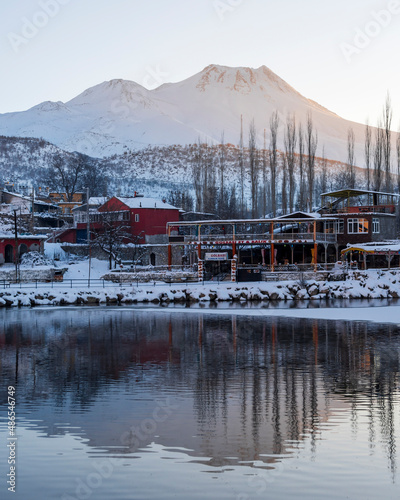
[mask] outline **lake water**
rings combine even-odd
[[[266,499],[398,499],[400,495],[400,396],[399,381],[400,325],[357,321],[301,319],[259,315],[235,314],[235,309],[224,315],[209,311],[148,307],[62,307],[58,308],[0,310],[0,498],[32,499],[155,500],[227,499],[234,500]],[[11,438],[7,426],[7,387],[16,387],[17,438],[16,443],[16,495],[6,489]]]

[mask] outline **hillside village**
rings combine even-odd
[[[217,213],[202,213],[185,210],[162,199],[148,197],[134,191],[133,196],[87,197],[88,193],[75,192],[69,201],[66,193],[56,193],[43,190],[28,197],[12,191],[12,185],[1,191],[0,218],[1,222],[0,265],[13,268],[27,261],[32,267],[32,262],[27,253],[44,254],[46,245],[57,244],[71,259],[98,259],[108,262],[109,273],[106,278],[115,282],[130,282],[148,276],[149,269],[153,271],[152,279],[157,279],[157,272],[176,271],[178,275],[169,279],[203,282],[207,280],[228,281],[267,281],[273,279],[296,279],[303,273],[313,273],[321,279],[327,279],[344,269],[365,270],[372,268],[400,268],[398,229],[398,194],[347,188],[325,193],[321,196],[321,206],[313,212],[299,210],[274,217],[267,216],[255,219],[224,219]],[[52,279],[63,279],[54,266]]]
[[[144,280],[150,268],[154,279],[166,270],[182,273],[169,279],[200,281],[260,281],[272,279],[300,279],[305,271],[323,279],[329,278],[339,270],[399,267],[397,248],[399,235],[400,135],[392,131],[392,110],[389,93],[383,106],[382,117],[376,127],[349,122],[303,96],[265,66],[255,69],[210,65],[199,73],[181,82],[149,91],[134,82],[113,80],[90,88],[66,103],[44,102],[26,111],[0,115],[0,167],[1,194],[0,217],[3,237],[0,248],[0,266],[15,268],[15,280],[24,279],[18,269],[36,260],[25,255],[33,252],[54,258],[49,245],[57,245],[65,258],[107,262],[107,279],[114,281]],[[53,266],[53,273],[59,281],[66,272]],[[122,115],[116,112],[116,103],[127,107]],[[139,138],[149,133],[146,144]]]

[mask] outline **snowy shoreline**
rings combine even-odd
[[[356,273],[349,275],[347,281],[302,281],[241,283],[175,284],[168,285],[163,283],[158,283],[153,285],[96,287],[89,288],[85,287],[73,289],[62,285],[52,288],[7,288],[0,291],[0,307],[19,307],[26,306],[30,307],[56,305],[72,305],[125,304],[148,303],[159,304],[176,303],[217,302],[278,301],[296,301],[342,299],[383,299],[400,297],[400,273],[396,271],[376,271],[365,273]]]

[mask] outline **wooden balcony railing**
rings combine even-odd
[[[203,243],[210,242],[231,243],[232,241],[241,242],[260,242],[271,243],[271,233],[259,234],[236,234],[234,237],[233,234],[213,234],[201,235],[200,240]],[[275,243],[282,242],[304,242],[302,241],[313,243],[314,241],[314,233],[292,233],[288,234],[284,233],[277,233],[273,235],[273,240]],[[337,235],[333,233],[326,233],[316,232],[316,241],[319,242],[335,243],[337,240]],[[199,237],[194,235],[184,235],[184,243],[195,243],[199,241]],[[170,241],[172,242],[173,238],[171,236]]]

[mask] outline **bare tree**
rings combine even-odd
[[[118,257],[118,252],[121,246],[125,242],[129,242],[132,238],[129,232],[129,226],[122,219],[122,212],[103,212],[101,215],[101,220],[100,227],[92,232],[93,238],[93,244],[101,248],[104,252],[108,254],[109,260],[109,269],[112,269],[113,260],[117,263]]]
[[[385,133],[382,127],[382,124],[379,120],[377,127],[375,131],[375,140],[373,156],[374,156],[374,187],[375,191],[380,191],[382,185],[383,177],[382,172],[382,168],[384,153],[384,135]]]
[[[365,131],[365,141],[364,152],[365,158],[366,176],[367,190],[371,190],[371,134],[371,127],[369,126],[368,119],[367,121]]]
[[[400,132],[398,132],[396,138],[396,143],[397,163],[397,190],[399,194],[400,192]]]
[[[245,168],[244,162],[243,139],[243,118],[241,114],[241,127],[240,131],[239,150],[239,161],[240,183],[240,209],[241,217],[243,217],[245,212],[244,192],[244,188]]]
[[[216,201],[218,197],[218,192],[216,180],[214,157],[215,156],[212,148],[205,142],[204,149],[203,185],[202,189],[203,195],[203,211],[211,213],[215,213],[217,206]]]
[[[282,214],[286,214],[288,210],[288,189],[287,191],[288,178],[287,171],[288,171],[286,155],[283,158],[282,168],[281,171],[282,171],[281,190],[281,202]]]
[[[313,125],[312,116],[310,112],[307,115],[306,139],[307,153],[307,169],[308,191],[308,201],[310,213],[313,208],[313,194],[314,188],[315,166],[315,156],[318,142],[318,138],[317,134],[313,129]]]
[[[296,128],[295,116],[288,115],[286,122],[286,126],[284,139],[285,151],[285,158],[287,167],[288,179],[289,190],[288,194],[288,198],[289,212],[292,213],[294,208],[295,186],[295,179],[294,175],[296,158],[295,157],[295,150],[297,141]]]
[[[105,197],[108,193],[108,186],[109,178],[107,174],[107,170],[108,164],[101,162],[100,164],[92,159],[87,159],[79,179],[78,182],[78,189],[84,189],[90,186],[91,196],[101,196]]]
[[[200,136],[197,143],[194,148],[191,165],[192,175],[192,180],[195,193],[195,210],[199,212],[203,211],[202,186],[203,159],[202,146]]]
[[[327,190],[327,178],[328,180],[327,173],[327,162],[328,164],[325,154],[325,147],[323,147],[322,157],[321,162],[321,170],[319,178],[319,194],[324,194]]]
[[[392,111],[391,100],[388,92],[386,99],[383,111],[383,126],[384,130],[383,139],[383,157],[384,161],[385,183],[385,192],[392,192],[391,169],[391,133]]]
[[[304,136],[301,123],[300,123],[298,131],[299,154],[298,155],[299,179],[299,191],[298,204],[300,210],[305,210],[305,201],[306,197],[305,193],[304,164]]]
[[[221,139],[218,151],[218,159],[219,175],[219,179],[220,193],[218,207],[219,205],[219,213],[221,217],[227,216],[225,208],[226,204],[225,181],[226,157],[226,148],[224,138],[224,132],[221,133]]]
[[[355,189],[355,168],[354,145],[355,140],[354,136],[354,132],[351,126],[348,130],[347,149],[347,153],[348,153],[347,157],[346,178],[346,183],[348,188]]]
[[[264,129],[264,141],[262,153],[262,195],[261,193],[262,201],[262,210],[263,216],[265,216],[267,212],[267,195],[268,183],[267,160],[266,137],[266,129]]]
[[[277,136],[279,124],[279,119],[278,112],[274,111],[270,118],[270,135],[269,158],[270,173],[271,199],[272,211],[274,218],[276,215],[276,184],[278,164],[277,140]]]
[[[172,190],[168,192],[167,199],[168,203],[178,208],[182,208],[184,211],[189,212],[193,210],[193,199],[189,192],[177,189],[176,190]]]
[[[84,158],[80,155],[68,155],[68,156],[58,153],[52,157],[50,161],[50,167],[48,183],[53,186],[65,192],[66,194],[67,201],[71,202],[75,193],[77,192],[82,173],[85,167],[85,163]]]
[[[258,185],[259,165],[258,152],[256,144],[256,131],[254,122],[254,118],[250,123],[249,134],[249,172],[251,188],[251,208],[252,218],[256,218],[258,210],[258,202],[257,198],[258,190]]]

